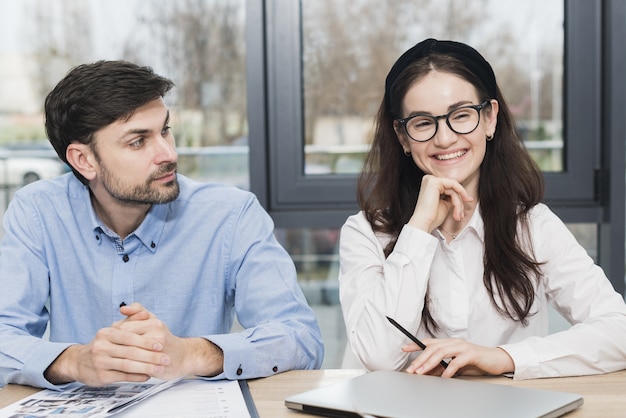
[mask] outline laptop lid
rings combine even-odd
[[[452,378],[453,379],[388,371],[375,371],[342,382],[287,397],[284,402],[287,408],[330,417],[356,417],[368,415],[389,418],[450,417],[478,418],[558,417],[582,405],[583,399],[581,395],[540,389],[525,388]]]

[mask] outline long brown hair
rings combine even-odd
[[[393,120],[402,117],[401,104],[408,89],[432,70],[454,74],[471,83],[476,89],[480,101],[496,98],[499,104],[496,132],[492,141],[487,142],[485,157],[481,165],[478,192],[479,205],[485,228],[484,249],[484,283],[498,312],[526,325],[535,298],[533,282],[541,277],[540,264],[535,259],[529,235],[528,213],[543,197],[543,178],[539,169],[525,149],[500,89],[495,85],[496,97],[489,95],[487,85],[458,58],[440,53],[432,53],[409,64],[394,81],[393,88],[387,91],[378,111],[374,138],[358,182],[357,197],[360,206],[374,231],[386,233],[393,237],[385,249],[385,257],[392,252],[400,232],[413,213],[424,174],[409,156],[405,155],[393,128]],[[432,333],[439,328],[429,312],[427,294],[422,317],[427,330]]]

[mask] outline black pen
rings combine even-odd
[[[392,325],[393,325],[405,335],[418,345],[422,350],[426,349],[426,345],[420,341],[420,340],[410,333],[403,327],[393,319],[387,316],[386,317]],[[445,368],[447,368],[448,364],[446,361],[442,360],[441,359],[440,364]]]

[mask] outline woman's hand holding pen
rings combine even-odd
[[[461,339],[423,339],[422,341],[427,347],[409,366],[406,370],[407,373],[440,375],[444,377],[453,377],[457,375],[497,375],[514,371],[514,363],[508,353],[501,348],[480,346]],[[410,343],[401,348],[405,352],[423,351],[416,343]],[[440,362],[445,359],[449,359],[447,368],[440,367]]]
[[[475,201],[469,193],[458,181],[431,175],[425,175],[422,180],[417,203],[409,224],[426,232],[430,232],[441,225],[452,209],[453,219],[460,222],[464,216],[464,204]]]

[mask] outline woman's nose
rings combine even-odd
[[[451,144],[455,143],[459,135],[451,129],[446,122],[445,119],[438,119],[438,128],[433,140],[437,146],[444,148],[448,147]]]

